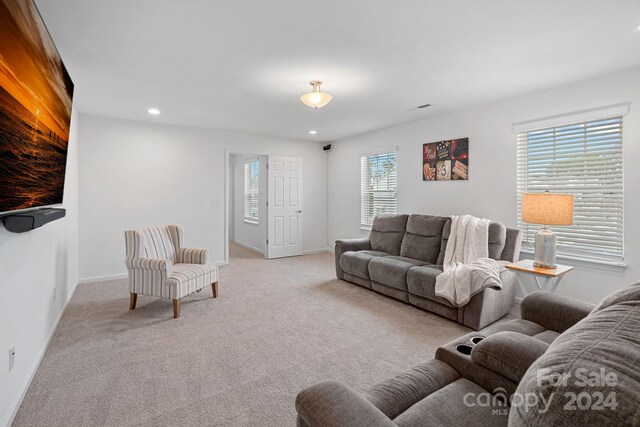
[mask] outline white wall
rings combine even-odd
[[[170,223],[178,223],[184,225],[186,245],[209,248],[212,262],[222,262],[224,258],[224,241],[225,151],[294,156],[303,157],[305,182],[304,195],[305,211],[304,250],[326,249],[326,156],[319,142],[308,142],[234,132],[174,126],[81,115],[79,119],[81,142],[79,153],[80,184],[79,189],[79,274],[82,281],[124,274],[124,229]]]
[[[231,186],[232,190],[230,203],[234,206],[230,210],[230,214],[233,226],[233,241],[252,248],[264,254],[266,253],[267,225],[267,207],[266,207],[268,187],[267,176],[267,156],[251,154],[233,154],[231,157],[232,168],[230,172],[232,179]],[[244,221],[244,165],[247,160],[258,158],[259,164],[259,191],[258,214],[258,224],[248,223]]]
[[[365,150],[398,145],[398,212],[446,215],[467,213],[500,221],[510,226],[516,225],[516,143],[512,128],[512,123],[631,101],[631,111],[624,119],[625,214],[625,256],[628,267],[622,272],[580,267],[566,277],[558,292],[578,298],[595,302],[614,290],[640,280],[640,166],[640,67],[623,72],[449,114],[437,115],[427,119],[381,130],[335,142],[329,157],[329,241],[360,236],[359,157]],[[422,163],[421,144],[460,137],[470,137],[470,181],[423,182],[421,174]]]
[[[72,115],[63,204],[66,209],[66,217],[29,232],[17,234],[8,232],[0,225],[0,323],[0,425],[7,425],[15,414],[52,335],[64,308],[74,291],[77,283],[78,226],[77,197],[78,190],[77,115]],[[8,349],[15,345],[16,356],[14,369],[8,371]]]

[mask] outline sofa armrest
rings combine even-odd
[[[346,385],[336,381],[326,381],[310,387],[300,392],[296,398],[295,406],[300,417],[306,422],[309,427],[367,427],[371,426],[390,427],[398,427],[390,419],[362,396]]]
[[[534,361],[537,359],[548,349],[549,345],[542,341],[527,335],[515,332],[503,331],[491,335],[479,342],[473,349],[471,353],[471,358],[473,362],[484,367],[517,383],[519,383],[525,373]]]
[[[472,297],[468,304],[464,306],[462,314],[462,323],[472,329],[479,330],[498,320],[507,314],[515,304],[515,299],[517,284],[517,275],[512,271],[503,267],[509,262],[502,261],[498,261],[500,268],[500,279],[502,283],[502,289],[499,290],[488,288],[477,294]]]
[[[178,263],[201,264],[208,264],[209,253],[208,249],[194,248],[180,248],[176,255]]]
[[[134,258],[126,258],[125,263],[127,268],[133,270],[138,270],[157,271],[164,272],[168,278],[172,275],[172,262],[168,260],[144,257],[136,257]]]
[[[369,238],[361,238],[357,239],[351,239],[335,240],[335,246],[340,248],[342,252],[351,251],[367,250],[371,250],[371,244]]]
[[[336,276],[340,279],[344,279],[344,274],[342,269],[340,265],[340,258],[344,252],[350,251],[369,250],[371,249],[371,244],[369,238],[361,238],[359,239],[352,239],[336,240],[334,249],[335,253],[335,260]]]
[[[522,300],[521,307],[521,318],[538,324],[547,329],[562,333],[587,316],[593,309],[595,305],[568,297],[548,292],[536,291]]]
[[[391,419],[394,419],[418,402],[460,378],[459,374],[449,365],[437,359],[433,359],[416,366],[393,377],[389,378],[374,386],[363,394],[366,399]]]

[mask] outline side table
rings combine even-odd
[[[517,273],[519,286],[525,298],[529,293],[523,283],[523,277],[526,276],[532,277],[539,290],[551,292],[555,292],[565,274],[574,269],[572,266],[560,265],[553,269],[537,267],[533,266],[533,260],[523,260],[505,266],[508,269]]]

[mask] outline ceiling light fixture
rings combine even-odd
[[[314,80],[309,83],[313,87],[312,92],[306,93],[300,96],[300,100],[306,105],[312,108],[321,108],[328,104],[332,99],[332,95],[329,93],[320,91],[320,86],[323,82]]]
[[[149,114],[152,115],[159,115],[161,111],[156,108],[149,108],[148,111]]]
[[[311,135],[316,135],[318,132],[314,130],[310,130],[308,133]]]

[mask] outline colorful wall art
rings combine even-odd
[[[461,180],[468,180],[469,156],[469,138],[456,139],[423,144],[423,181],[438,181]]]

